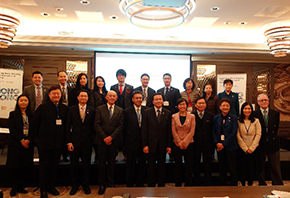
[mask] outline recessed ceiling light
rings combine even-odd
[[[84,5],[87,5],[91,3],[87,0],[80,0],[80,3]]]
[[[117,20],[119,17],[115,15],[113,15],[109,17],[111,20]]]
[[[212,6],[211,11],[218,11],[219,9],[219,7],[213,7]]]
[[[238,24],[240,25],[246,25],[248,23],[244,21],[243,21]]]
[[[230,25],[232,23],[229,21],[224,22],[225,25]]]
[[[60,12],[64,10],[64,8],[60,7],[56,7],[56,11]]]
[[[45,17],[49,17],[51,15],[48,13],[44,12],[40,14]]]

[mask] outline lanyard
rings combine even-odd
[[[251,121],[247,129],[246,124],[244,121],[244,125],[245,129],[247,132],[248,133],[251,126]]]

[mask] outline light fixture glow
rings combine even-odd
[[[20,23],[21,14],[19,12],[6,8],[0,7],[0,48],[8,48],[12,43],[13,38],[16,36],[16,32],[18,27]]]
[[[284,57],[290,54],[290,26],[277,26],[279,27],[275,27],[268,29],[264,32],[264,36],[266,37],[268,45],[270,49],[270,53],[273,54],[274,57]]]
[[[126,17],[130,19],[131,23],[137,26],[145,28],[155,29],[159,29],[175,27],[181,25],[185,20],[194,10],[196,6],[195,0],[187,0],[183,6],[177,7],[170,7],[148,6],[143,6],[143,0],[120,0],[119,5],[120,10]]]

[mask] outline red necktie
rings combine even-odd
[[[119,89],[121,96],[123,91],[122,88],[122,84],[120,84],[120,89]]]

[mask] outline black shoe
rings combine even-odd
[[[47,190],[50,194],[51,194],[55,196],[59,195],[59,191],[54,187],[52,187]]]
[[[41,193],[40,198],[48,198],[47,191],[41,191]]]
[[[103,195],[106,189],[106,187],[104,186],[100,186],[98,193],[99,195]]]
[[[16,188],[14,187],[13,187],[10,192],[10,196],[12,197],[16,196],[17,192]]]
[[[18,193],[27,194],[29,192],[26,190],[22,187],[18,187],[17,190]]]
[[[79,187],[76,186],[72,187],[72,188],[69,194],[71,195],[75,195],[78,190],[78,188]]]
[[[89,186],[83,186],[84,193],[87,194],[91,194],[91,190],[90,190]]]

